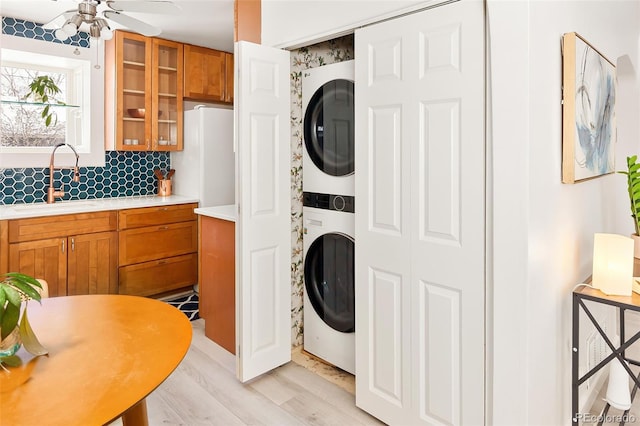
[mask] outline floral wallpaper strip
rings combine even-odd
[[[303,194],[302,181],[303,134],[302,123],[303,117],[302,104],[301,75],[304,70],[334,63],[350,60],[354,58],[354,43],[353,34],[335,39],[298,49],[291,52],[291,148],[292,155],[291,166],[291,181],[292,201],[291,205],[292,235],[292,263],[291,267],[292,291],[291,311],[292,321],[292,346],[300,346],[303,342],[303,297],[304,287],[302,199]]]

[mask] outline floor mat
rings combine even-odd
[[[165,300],[165,302],[170,304],[174,306],[184,313],[189,319],[191,321],[199,319],[199,303],[198,294],[194,292],[190,294],[181,296],[174,299]]]

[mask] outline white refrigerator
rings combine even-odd
[[[234,111],[230,109],[197,106],[192,110],[184,111],[184,151],[171,152],[171,168],[175,169],[172,185],[174,194],[199,198],[200,207],[206,207],[235,204],[235,164],[233,130]]]

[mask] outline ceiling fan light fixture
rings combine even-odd
[[[95,38],[100,38],[101,33],[97,23],[94,23],[90,25],[89,29],[89,33],[90,37]]]
[[[113,33],[105,20],[101,18],[97,18],[96,23],[100,32],[100,37],[105,40],[111,40],[113,36]]]
[[[83,23],[83,18],[78,13],[72,17],[64,24],[62,28],[65,33],[70,37],[74,36],[77,34],[79,26]]]
[[[56,30],[55,31],[55,36],[58,40],[63,41],[67,40],[69,37],[67,33],[61,28],[60,28]]]
[[[113,38],[113,32],[110,26],[111,20],[118,28],[122,26],[131,31],[150,37],[156,36],[161,33],[161,29],[120,12],[124,11],[169,14],[178,12],[181,10],[169,0],[122,1],[114,0],[76,0],[78,5],[76,10],[67,10],[43,26],[43,28],[55,31],[55,37],[62,41],[74,36],[80,31],[88,31],[91,38],[109,40]]]

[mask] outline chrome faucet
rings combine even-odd
[[[63,197],[65,193],[62,189],[58,190],[55,189],[54,178],[54,170],[62,170],[66,169],[73,170],[73,182],[79,182],[80,178],[78,166],[79,155],[72,145],[64,143],[60,143],[55,146],[50,156],[49,173],[50,181],[47,196],[47,203],[50,204],[54,203],[56,197]],[[66,167],[54,168],[54,156],[57,149],[64,145],[68,146],[74,153],[76,158],[76,162],[75,166],[71,167]]]

